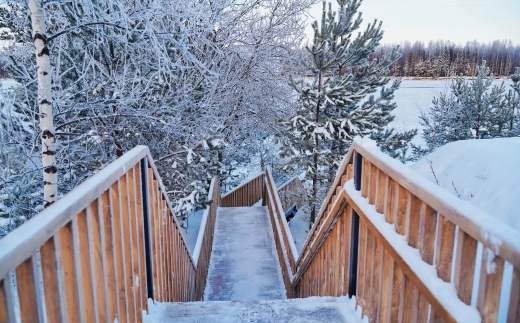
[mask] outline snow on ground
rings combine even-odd
[[[248,322],[276,323],[281,322],[308,323],[312,322],[343,323],[368,323],[368,317],[361,319],[361,308],[355,309],[355,297],[351,299],[345,296],[337,298],[325,297],[313,297],[301,299],[274,300],[264,301],[231,301],[209,302],[169,303],[154,303],[149,299],[149,314],[144,313],[144,323],[179,322],[191,323],[200,322],[217,322],[221,323]]]
[[[434,183],[438,181],[439,185],[460,198],[468,201],[489,214],[520,231],[520,214],[518,209],[520,193],[520,173],[519,169],[520,153],[520,138],[500,138],[496,139],[459,141],[451,143],[439,148],[434,152],[424,157],[410,167],[415,170]]]
[[[188,216],[187,225],[187,229],[182,229],[184,232],[184,237],[186,238],[186,242],[190,250],[193,254],[197,240],[199,230],[203,216],[205,210],[200,210],[195,212]]]
[[[302,207],[291,220],[288,224],[297,250],[299,255],[301,251],[308,235],[310,223],[309,217],[308,213],[307,215]]]
[[[19,84],[14,80],[12,79],[1,79],[0,82],[0,89],[8,89],[13,87]]]
[[[390,125],[398,129],[407,130],[415,128],[422,129],[419,118],[421,110],[432,106],[432,101],[433,97],[439,97],[440,93],[450,93],[449,87],[452,81],[448,79],[442,80],[403,80],[400,87],[395,93],[395,101],[398,107],[392,112],[396,117]],[[507,92],[513,81],[509,80],[497,80],[493,81],[493,85],[500,85],[503,81]],[[424,140],[420,137],[421,132],[411,141],[417,145],[425,145]]]

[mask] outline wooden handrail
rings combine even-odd
[[[278,193],[278,191],[272,177],[271,171],[268,167],[265,173],[264,188],[265,192],[262,205],[267,206],[271,221],[280,265],[282,269],[282,274],[288,297],[293,297],[293,291],[292,282],[296,268],[297,251],[290,231],[286,220],[285,215]]]
[[[75,321],[94,322],[109,321],[142,322],[142,310],[147,310],[147,299],[152,298],[158,301],[183,301],[200,300],[204,289],[212,241],[215,215],[220,199],[218,179],[212,182],[211,196],[213,203],[205,213],[206,223],[203,236],[199,239],[197,258],[193,259],[173,212],[165,190],[147,147],[139,145],[109,165],[48,208],[0,240],[0,322],[15,322],[17,316],[21,317],[22,322],[58,322]],[[15,306],[15,297],[19,298],[19,310]],[[12,279],[16,279],[16,288],[11,285]]]
[[[448,322],[497,322],[502,289],[502,279],[507,276],[505,262],[511,263],[512,284],[507,312],[507,322],[520,321],[520,232],[496,220],[467,202],[462,201],[376,149],[374,142],[357,138],[346,155],[296,264],[297,268],[292,283],[296,297],[349,295],[357,297],[357,302],[371,321],[390,322],[421,322],[442,320]],[[484,254],[480,263],[476,263],[478,242],[484,246]],[[476,309],[470,306],[471,297],[474,292],[478,292]],[[477,290],[473,291],[474,278],[479,275]],[[357,180],[353,180],[355,168]]]

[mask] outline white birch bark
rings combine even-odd
[[[44,208],[55,202],[57,198],[57,179],[56,156],[54,129],[54,120],[52,108],[50,63],[49,50],[46,43],[46,29],[41,0],[29,0],[29,7],[31,15],[32,26],[35,49],[38,79],[38,99],[40,122],[40,127],[42,142],[42,158],[44,189]]]

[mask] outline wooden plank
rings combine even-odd
[[[504,266],[504,260],[499,257],[494,257],[494,254],[489,249],[485,248],[484,249],[482,260],[479,289],[477,304],[477,308],[481,314],[482,318],[482,323],[486,323],[497,322],[498,318],[498,313]],[[494,272],[487,272],[492,269],[486,267],[493,261],[496,267]]]
[[[377,190],[376,211],[379,213],[384,214],[386,209],[385,205],[387,197],[388,177],[386,174],[381,171],[378,170],[378,181]]]
[[[4,284],[4,279],[0,280],[0,323],[8,323],[7,306],[7,301],[4,289],[6,284]]]
[[[426,262],[431,265],[433,264],[434,256],[435,244],[437,221],[437,212],[425,203],[422,203],[421,210],[420,242],[419,247],[421,253],[422,259]]]
[[[403,318],[404,300],[404,276],[402,271],[392,259],[392,265],[394,269],[393,274],[392,285],[391,308],[390,318],[387,322],[401,323]]]
[[[381,295],[382,272],[383,258],[383,245],[378,239],[374,237],[374,242],[375,246],[373,264],[371,289],[372,289],[370,317],[371,322],[377,322],[379,314]]]
[[[97,320],[95,310],[96,307],[94,301],[94,289],[92,273],[92,266],[91,262],[92,252],[90,244],[92,238],[87,221],[87,216],[90,217],[90,213],[83,211],[78,214],[76,218],[78,229],[79,257],[79,265],[81,281],[81,290],[82,296],[80,300],[83,304],[83,317],[86,322],[94,322]]]
[[[348,204],[343,217],[342,224],[341,243],[343,252],[341,252],[342,262],[342,267],[343,287],[341,295],[348,295],[349,287],[350,289],[349,282],[350,278],[349,274],[350,264],[351,239],[352,231],[352,208]]]
[[[368,288],[365,288],[365,284],[364,284],[367,273],[366,272],[367,246],[367,231],[366,227],[362,221],[360,221],[359,235],[358,256],[357,286],[356,306],[362,306],[365,299],[365,292],[368,292]],[[352,294],[348,296],[353,296]]]
[[[115,268],[117,292],[118,306],[119,314],[118,319],[119,323],[127,323],[128,313],[126,289],[124,270],[124,264],[122,240],[121,217],[120,185],[119,180],[112,185],[110,192],[110,198],[113,227],[114,251]]]
[[[411,194],[402,186],[398,184],[398,200],[396,220],[396,232],[403,236],[408,237],[408,231],[410,217],[411,201]]]
[[[417,323],[428,323],[429,317],[429,304],[425,297],[420,292],[418,295],[417,321]]]
[[[398,183],[393,180],[392,178],[388,177],[388,192],[387,196],[386,209],[384,213],[386,222],[391,224],[396,223],[398,206]]]
[[[160,289],[158,277],[158,273],[159,268],[157,256],[157,227],[158,225],[156,217],[157,209],[156,211],[155,195],[156,193],[153,184],[153,173],[152,169],[148,168],[147,170],[148,174],[147,178],[148,198],[149,208],[150,212],[149,216],[150,222],[150,232],[151,256],[150,256],[152,265],[153,287],[154,299],[159,301],[159,293]]]
[[[371,165],[370,170],[369,194],[368,198],[370,204],[375,205],[377,194],[377,184],[378,184],[377,180],[379,171],[378,168],[373,165]]]
[[[42,297],[36,294],[35,278],[35,274],[33,271],[33,261],[36,260],[31,257],[20,264],[16,269],[16,281],[19,301],[21,322],[25,323],[40,322],[38,312],[36,297]]]
[[[102,212],[102,202],[100,198],[91,203],[89,210],[90,218],[90,226],[92,250],[91,254],[92,270],[95,283],[94,282],[95,291],[93,295],[97,310],[98,322],[106,322],[107,318],[106,309],[106,292],[105,287],[106,287],[104,267],[104,260],[102,246],[102,235],[103,229],[101,226],[100,212]]]
[[[510,300],[508,309],[508,313],[507,322],[520,322],[520,268],[514,268],[513,271],[512,281],[511,285]]]
[[[410,214],[409,226],[408,233],[408,244],[414,248],[419,248],[420,233],[421,223],[421,208],[424,203],[414,195],[411,195],[410,210],[409,214]]]
[[[136,320],[135,304],[133,283],[134,283],[132,266],[133,262],[132,255],[132,251],[131,232],[129,223],[130,209],[130,204],[127,173],[120,178],[121,211],[122,247],[124,264],[123,271],[124,269],[126,301],[128,318],[128,322],[135,322]]]
[[[372,302],[371,302],[374,289],[372,284],[373,280],[374,266],[375,244],[375,239],[372,231],[367,227],[367,242],[366,257],[367,257],[365,270],[366,274],[364,283],[365,287],[364,299],[363,314],[369,317],[370,320],[371,315],[370,315],[372,307]]]
[[[362,195],[363,197],[367,198],[369,193],[370,173],[370,162],[364,158],[363,159],[362,179],[362,185],[361,189]]]
[[[446,282],[451,282],[451,275],[453,259],[454,242],[455,232],[455,225],[443,216],[439,214],[438,229],[436,247],[436,256],[435,262],[438,276]]]
[[[387,322],[391,322],[390,318],[392,306],[392,300],[394,295],[393,290],[394,264],[394,262],[389,252],[383,249],[382,281],[381,285],[380,300],[380,308],[378,317],[378,321],[382,323]]]
[[[132,281],[136,318],[136,322],[141,323],[142,321],[142,311],[140,279],[139,266],[139,248],[138,244],[139,240],[139,236],[137,230],[136,225],[139,214],[137,208],[137,202],[135,181],[135,172],[136,168],[135,166],[127,173],[128,179],[128,191],[130,203],[129,222],[132,256]]]
[[[413,283],[406,274],[404,277],[404,302],[405,306],[403,308],[403,315],[402,322],[417,322],[418,300],[418,292]]]
[[[40,255],[42,271],[42,278],[45,295],[46,312],[47,316],[47,322],[54,322],[58,323],[63,322],[60,309],[60,297],[58,279],[58,265],[56,257],[56,249],[54,237],[53,237],[44,243],[40,249]]]
[[[77,277],[77,269],[75,265],[74,254],[74,240],[72,227],[72,223],[69,223],[61,228],[58,234],[59,236],[60,244],[61,262],[65,296],[67,320],[67,322],[80,322],[80,306],[79,302],[80,296],[78,292]]]
[[[144,218],[143,209],[145,206],[143,200],[142,192],[141,171],[146,171],[141,169],[141,165],[139,164],[134,167],[135,180],[136,202],[137,217],[136,222],[137,227],[136,228],[138,237],[139,259],[139,282],[141,294],[141,304],[142,310],[148,310],[147,301],[148,297],[147,292],[148,287],[147,284],[147,275],[145,263],[146,263],[146,256],[145,249],[146,247],[144,237]],[[142,319],[141,315],[137,317]]]
[[[109,322],[112,322],[119,317],[117,290],[117,279],[115,271],[114,240],[113,217],[114,217],[110,202],[110,191],[106,191],[101,195],[102,215],[101,213],[102,222],[99,223],[102,225],[102,238],[104,235],[104,240],[102,240],[102,252],[104,252],[104,269],[107,294],[107,314]]]
[[[459,228],[458,234],[454,276],[454,285],[460,299],[469,306],[471,303],[473,284],[476,256],[477,246],[477,241]]]

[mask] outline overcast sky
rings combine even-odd
[[[385,32],[382,43],[399,43],[405,40],[414,41],[418,40],[426,42],[440,39],[449,40],[459,43],[464,44],[468,41],[488,42],[497,39],[508,39],[520,45],[520,0],[364,0],[360,8],[365,23],[376,18],[383,21],[383,28]],[[312,8],[311,13],[315,18],[311,20],[320,20],[321,14],[322,2]],[[310,27],[307,34],[312,35]]]

